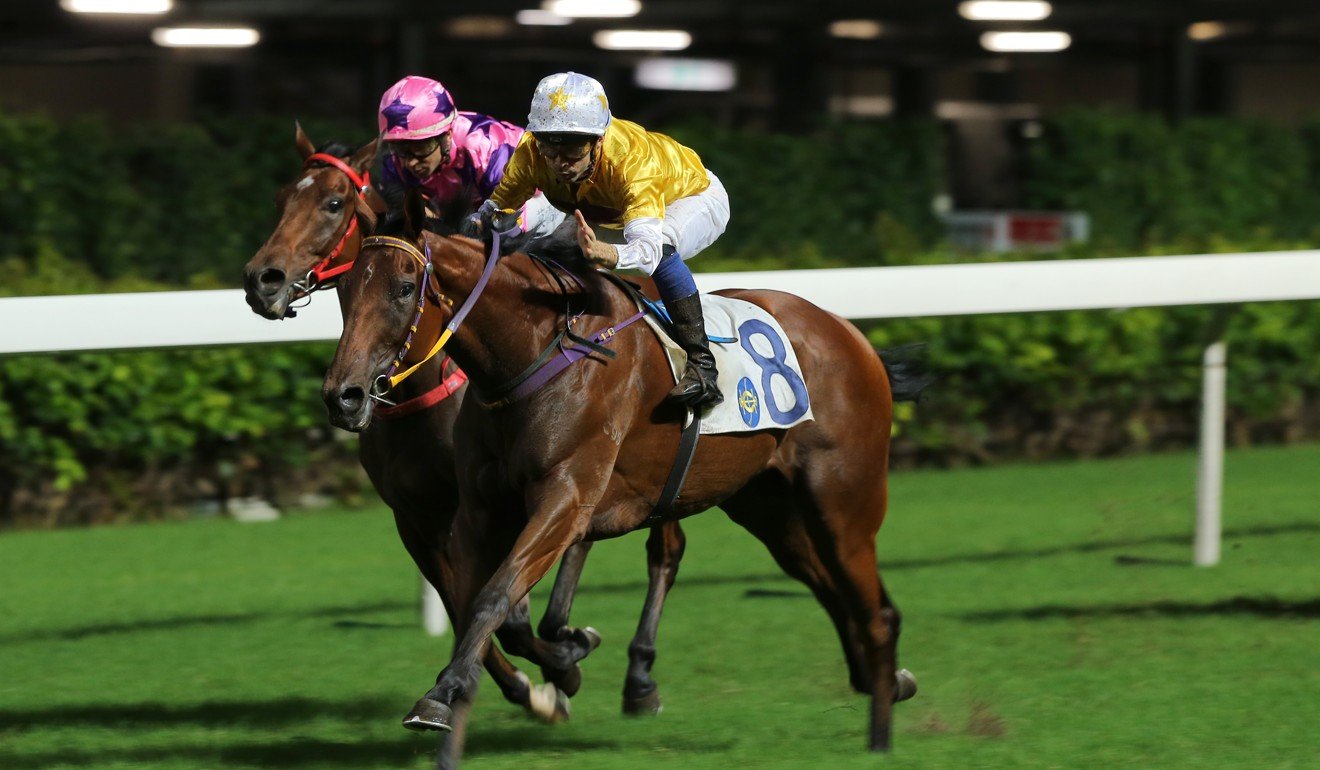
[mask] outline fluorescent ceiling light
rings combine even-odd
[[[697,91],[726,91],[732,89],[736,83],[736,71],[732,62],[721,60],[666,58],[654,58],[640,62],[635,71],[635,82],[640,87],[658,90]]]
[[[982,34],[980,40],[982,47],[992,52],[1056,52],[1069,48],[1072,39],[1068,33],[1056,31],[1006,31],[1004,32],[987,32]]]
[[[960,4],[958,8],[960,15],[970,20],[981,21],[1034,21],[1046,18],[1051,14],[1052,10],[1050,3],[1037,0],[970,0]]]
[[[167,13],[172,9],[173,4],[172,0],[60,0],[60,6],[65,10],[73,13],[96,14],[144,15],[155,15]]]
[[[1204,21],[1192,24],[1188,27],[1187,34],[1190,39],[1201,41],[1211,40],[1222,37],[1228,33],[1228,27],[1225,23],[1217,21]]]
[[[838,20],[831,23],[829,27],[829,32],[832,37],[865,40],[876,39],[882,34],[883,30],[881,23],[868,19],[856,19],[852,20]]]
[[[255,29],[244,27],[163,27],[152,30],[152,40],[158,45],[166,47],[246,47],[254,45],[259,41],[260,35]]]
[[[561,16],[573,18],[602,17],[611,17],[615,18],[635,16],[640,11],[641,5],[639,0],[543,0],[542,9]]]
[[[474,15],[457,17],[448,21],[445,26],[446,31],[454,37],[476,39],[501,37],[509,34],[514,25],[505,17],[499,16]]]
[[[602,30],[593,34],[593,41],[597,47],[608,50],[683,50],[691,44],[691,36],[688,32],[680,30]]]
[[[529,26],[560,26],[570,24],[572,19],[547,10],[537,9],[526,9],[518,12],[514,17],[518,24]]]

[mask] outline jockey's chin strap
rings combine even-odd
[[[418,290],[417,311],[402,347],[386,373],[377,377],[372,386],[370,397],[374,400],[389,404],[384,396],[438,354],[444,347],[469,313],[484,290],[499,258],[501,233],[493,230],[491,250],[482,273],[473,289],[431,348],[423,358],[402,371],[398,371],[407,355],[419,326],[426,302],[426,293],[431,284],[434,266],[429,244],[423,240],[424,251],[409,241],[391,236],[372,236],[363,240],[362,247],[384,245],[400,249],[418,261],[423,269],[423,277]],[[440,301],[452,306],[452,302],[437,290],[435,293]]]
[[[315,153],[305,158],[304,169],[317,162],[324,163],[344,173],[354,186],[355,193],[354,212],[349,224],[336,246],[311,269],[301,283],[300,288],[307,294],[327,286],[327,282],[352,268],[353,261],[331,267],[332,263],[341,255],[348,242],[357,230],[359,216],[365,219],[373,230],[378,219],[376,213],[366,201],[366,194],[371,189],[370,172],[359,173],[342,159],[326,153]]]

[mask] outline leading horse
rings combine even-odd
[[[460,505],[448,547],[471,554],[470,570],[451,586],[458,644],[450,663],[404,721],[411,728],[447,730],[464,717],[490,637],[510,610],[571,546],[648,527],[677,452],[683,413],[664,399],[673,382],[661,345],[642,323],[618,330],[614,326],[637,311],[633,300],[604,274],[584,267],[565,268],[518,253],[487,266],[482,243],[424,231],[419,199],[409,196],[402,238],[370,238],[340,288],[345,328],[322,391],[334,425],[361,431],[372,422],[374,384],[399,356],[406,363],[422,352],[448,339],[450,353],[470,378],[469,393],[455,426]],[[892,414],[891,379],[878,354],[854,325],[798,297],[780,292],[735,290],[720,293],[759,305],[780,321],[797,353],[816,419],[785,429],[704,436],[698,445],[685,486],[668,513],[671,521],[718,506],[761,541],[784,570],[810,588],[835,624],[855,690],[870,695],[869,746],[884,751],[890,746],[892,705],[915,692],[915,680],[895,667],[900,617],[876,570],[875,539],[887,508],[887,470]],[[500,399],[562,340],[567,329],[609,344],[614,360],[597,351],[521,400]],[[450,323],[460,302],[470,312],[460,327]],[[468,301],[481,284],[480,301]]]

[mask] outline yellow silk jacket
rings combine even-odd
[[[663,218],[668,203],[704,191],[710,184],[707,172],[697,154],[667,135],[648,131],[632,121],[613,118],[606,129],[595,166],[588,178],[577,185],[560,182],[538,152],[536,139],[532,132],[525,132],[518,146],[505,167],[503,178],[489,198],[500,209],[519,209],[539,188],[550,203],[567,214],[579,209],[591,224],[620,229],[629,220],[646,217]]]

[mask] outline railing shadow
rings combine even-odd
[[[1202,603],[1178,601],[1158,601],[1139,603],[1090,606],[1064,605],[1044,605],[1032,607],[969,612],[955,616],[971,622],[988,622],[1066,618],[1189,617],[1224,616],[1250,616],[1268,619],[1320,619],[1320,598],[1296,601],[1286,600],[1273,597],[1249,597],[1241,596],[1212,602]]]

